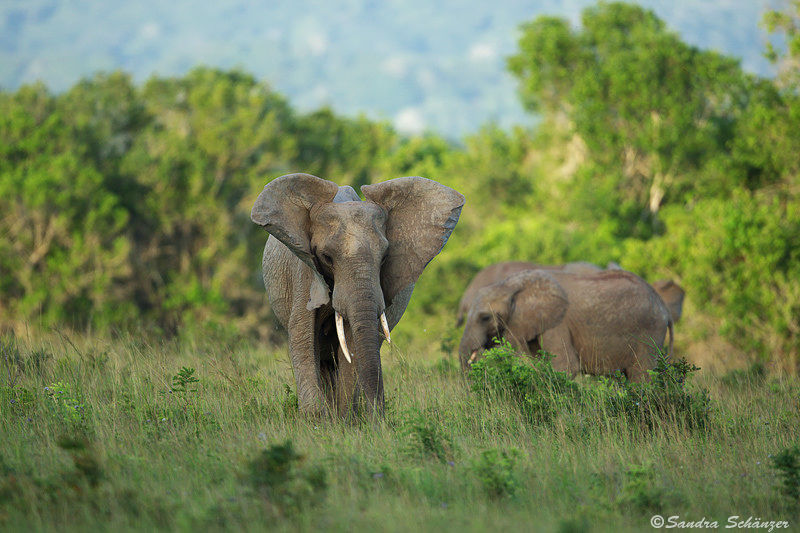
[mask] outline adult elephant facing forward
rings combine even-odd
[[[366,200],[362,202],[353,189],[306,174],[292,174],[277,178],[265,186],[251,211],[251,219],[270,233],[263,255],[263,276],[269,300],[280,323],[288,330],[290,355],[301,409],[310,414],[321,414],[327,405],[334,406],[342,417],[354,411],[363,397],[370,412],[383,413],[384,396],[379,348],[404,312],[416,282],[424,267],[440,252],[457,222],[464,200],[463,195],[434,181],[419,177],[399,178],[361,188]]]

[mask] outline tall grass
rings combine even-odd
[[[794,473],[776,468],[772,458],[800,442],[800,383],[793,379],[740,373],[723,380],[701,373],[679,389],[696,400],[705,389],[709,394],[703,424],[686,423],[683,407],[651,411],[645,420],[618,407],[639,398],[628,386],[589,377],[570,381],[547,369],[547,363],[506,359],[546,385],[527,391],[499,376],[488,389],[461,374],[453,359],[416,363],[416,355],[387,349],[383,358],[387,404],[385,421],[354,424],[307,418],[298,412],[286,350],[220,341],[155,342],[133,337],[113,340],[56,338],[37,341],[2,340],[0,359],[0,529],[5,530],[316,530],[565,530],[647,530],[652,513],[726,521],[729,515],[787,520],[799,525],[798,506],[784,487]],[[526,401],[545,408],[546,416],[533,416]]]

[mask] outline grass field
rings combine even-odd
[[[697,372],[686,387],[680,380],[658,387],[633,388],[585,377],[573,382],[549,371],[546,363],[524,364],[504,356],[466,380],[452,359],[405,353],[385,346],[383,359],[387,406],[385,421],[352,423],[307,419],[297,412],[291,368],[284,349],[219,341],[154,343],[135,338],[113,340],[54,338],[34,342],[3,340],[0,364],[0,531],[215,530],[340,530],[570,531],[649,530],[651,515],[680,516],[680,520],[717,520],[723,530],[730,516],[788,522],[791,529],[799,527],[800,451],[791,451],[800,441],[800,383],[795,379],[746,371],[717,377]]]

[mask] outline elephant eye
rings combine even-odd
[[[491,319],[491,315],[487,313],[483,313],[479,315],[479,321],[483,322],[484,323],[489,322]]]
[[[321,256],[322,261],[328,266],[332,265],[332,260],[331,256],[325,253],[324,252]]]

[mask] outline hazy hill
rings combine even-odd
[[[399,129],[414,132],[426,127],[457,137],[491,119],[504,125],[527,121],[520,107],[513,83],[505,70],[505,57],[515,50],[518,25],[543,13],[566,16],[577,23],[581,9],[595,2],[588,0],[510,0],[501,4],[471,0],[437,2],[407,1],[343,0],[328,2],[307,0],[261,3],[232,0],[199,3],[186,0],[125,2],[30,0],[7,0],[0,4],[0,85],[8,90],[38,79],[57,90],[66,89],[80,77],[98,70],[124,69],[141,80],[155,73],[162,75],[182,74],[197,63],[226,67],[239,66],[270,82],[302,110],[327,104],[344,114],[365,113],[371,117],[392,120]],[[640,2],[651,8],[689,43],[742,57],[745,69],[765,74],[770,70],[761,55],[764,38],[757,25],[765,6],[763,1],[713,0],[649,1]]]
[[[512,0],[498,4],[470,0],[437,2],[353,0],[326,2],[307,0],[261,3],[232,0],[199,3],[186,0],[128,2],[13,0],[0,4],[3,26],[0,38],[0,85],[8,90],[38,79],[57,90],[66,89],[80,77],[98,70],[126,69],[140,80],[156,73],[161,75],[182,74],[197,63],[225,67],[239,66],[269,81],[302,110],[327,104],[344,114],[365,113],[371,117],[392,120],[401,130],[414,131],[427,127],[456,137],[491,119],[503,124],[525,122],[512,81],[505,71],[505,58],[516,46],[518,24],[544,13],[566,16],[577,22],[581,8],[594,3],[588,0]],[[641,3],[652,8],[688,42],[743,58],[745,69],[766,74],[769,67],[760,55],[764,39],[757,26],[765,2],[726,0],[687,0],[679,2],[652,0]]]

